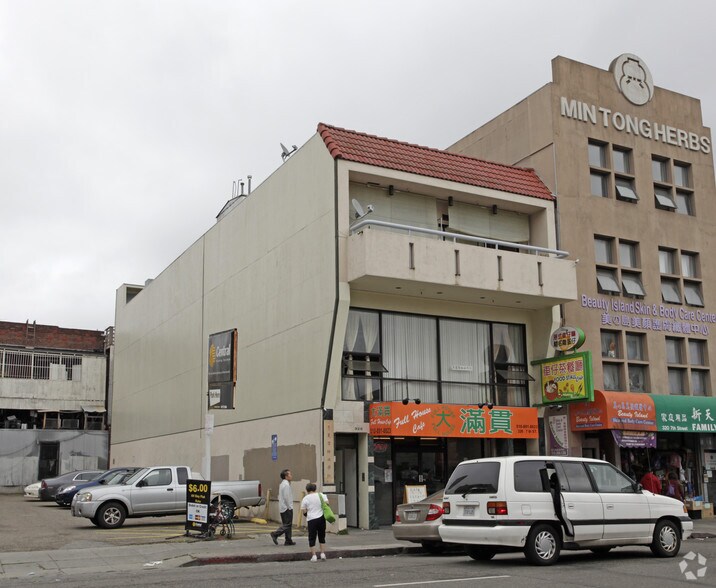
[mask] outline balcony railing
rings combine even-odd
[[[480,237],[449,232],[447,231],[425,228],[385,221],[369,219],[362,219],[350,226],[350,233],[353,234],[368,226],[375,226],[406,231],[410,234],[416,233],[436,236],[448,240],[474,243],[475,245],[490,246],[496,249],[504,248],[511,251],[516,250],[524,253],[547,256],[553,256],[559,258],[564,258],[569,256],[569,252],[560,250]]]

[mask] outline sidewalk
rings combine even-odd
[[[274,545],[268,533],[258,533],[243,539],[228,540],[221,538],[209,541],[188,538],[161,543],[126,546],[89,546],[81,548],[46,551],[0,553],[0,582],[16,578],[49,577],[62,577],[111,571],[132,571],[230,563],[251,563],[277,561],[309,561],[308,541],[304,531],[294,530],[295,546]],[[389,527],[370,531],[351,529],[344,535],[327,535],[326,551],[329,559],[389,555],[423,551],[419,545],[395,540]],[[694,535],[686,545],[694,541],[716,539],[716,519],[694,520]]]

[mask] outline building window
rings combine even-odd
[[[619,343],[619,333],[615,331],[609,331],[603,330],[601,333],[601,347],[602,357],[611,358],[621,358],[621,355]]]
[[[619,247],[619,260],[621,266],[631,268],[638,268],[639,266],[637,255],[637,244],[632,242],[624,241],[620,240]]]
[[[691,370],[691,394],[694,396],[707,396],[708,376],[709,372],[702,370]]]
[[[629,390],[633,392],[646,392],[646,385],[647,371],[645,366],[641,365],[634,365],[630,364],[628,367],[629,381]]]
[[[624,295],[629,296],[643,298],[645,294],[640,274],[636,273],[622,271],[621,276]]]
[[[616,195],[618,199],[626,201],[636,202],[638,201],[638,197],[634,188],[634,180],[625,178],[617,177],[615,180]]]
[[[609,176],[603,173],[592,171],[590,174],[590,179],[591,193],[593,196],[608,197],[609,191]]]
[[[669,391],[671,395],[684,395],[684,378],[685,370],[678,368],[668,368]]]
[[[592,141],[589,141],[588,146],[589,160],[589,164],[594,167],[607,168],[607,145],[605,144]]]
[[[631,150],[617,147],[613,147],[613,167],[615,172],[626,174],[633,174],[631,158]]]
[[[698,259],[697,254],[684,252],[682,250],[681,257],[682,276],[686,278],[698,278]]]
[[[691,339],[689,342],[689,364],[697,366],[707,366],[706,347],[705,341]]]
[[[681,296],[680,296],[678,280],[662,278],[661,283],[662,298],[664,302],[675,304],[681,304]]]
[[[627,148],[600,142],[591,139],[588,143],[588,160],[590,168],[590,189],[592,195],[602,197],[610,197],[610,186],[614,185],[614,194],[617,199],[636,203],[638,199],[635,187],[634,168],[632,150]]]
[[[621,292],[619,285],[616,279],[616,271],[607,269],[597,269],[597,277],[598,291],[603,294],[620,294]]]
[[[613,249],[614,239],[606,237],[594,237],[595,251],[595,258],[597,263],[606,264],[613,264],[614,260]]]
[[[704,305],[703,298],[701,292],[701,288],[699,283],[689,282],[684,281],[684,295],[686,304],[693,306],[703,307]]]
[[[652,173],[654,184],[655,206],[660,209],[681,214],[694,215],[693,204],[693,191],[691,187],[691,165],[656,156],[652,156]]]
[[[620,390],[622,388],[620,384],[620,364],[603,363],[603,367],[604,389],[610,391]]]
[[[683,364],[682,339],[667,337],[666,340],[666,356],[668,364]]]
[[[627,360],[646,361],[645,345],[644,344],[645,338],[643,334],[633,333],[627,333],[626,336]]]
[[[659,248],[659,265],[661,274],[674,275],[675,273],[675,265],[674,260],[675,252],[670,249],[665,249]]]

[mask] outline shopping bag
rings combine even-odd
[[[334,523],[336,519],[335,515],[332,510],[330,506],[323,498],[322,494],[320,492],[319,497],[320,499],[324,517],[328,523]]]

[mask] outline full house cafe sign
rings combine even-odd
[[[492,438],[539,438],[537,408],[503,406],[493,406],[489,404],[465,405],[443,404],[411,404],[405,405],[401,402],[371,403],[369,415],[370,432],[372,436],[425,437]]]
[[[707,154],[711,153],[711,141],[709,137],[633,114],[613,110],[600,105],[586,102],[570,97],[560,96],[560,112],[561,116],[604,128],[613,128],[618,131],[694,151],[699,151]],[[642,59],[633,54],[622,54],[609,65],[617,86],[626,99],[636,106],[641,106],[653,99],[654,87],[650,71]]]

